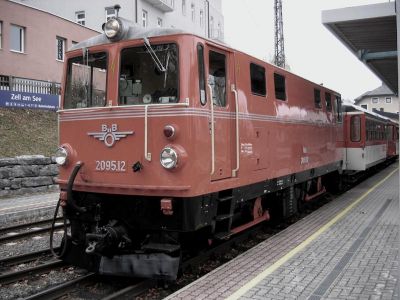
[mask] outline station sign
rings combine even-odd
[[[15,108],[34,109],[47,110],[51,110],[56,111],[59,107],[59,95],[52,95],[46,94],[32,93],[12,91],[8,91],[0,90],[0,107]]]

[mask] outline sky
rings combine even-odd
[[[381,81],[322,24],[321,17],[321,11],[331,9],[362,5],[388,2],[387,0],[283,0],[283,26],[286,63],[289,64],[291,72],[317,83],[321,84],[340,93],[343,99],[353,100],[365,92],[375,89],[381,85]],[[274,0],[222,0],[222,12],[224,16],[224,32],[225,42],[232,47],[256,57],[270,62],[274,55]]]

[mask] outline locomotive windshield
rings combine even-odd
[[[93,107],[100,107],[106,105],[106,90],[107,68],[107,56],[105,52],[89,54],[87,51],[84,51],[84,55],[82,56],[72,58],[68,60],[66,87],[64,101],[64,108],[67,109]]]
[[[151,45],[152,52],[144,46],[129,48],[122,50],[121,55],[121,59],[119,83],[119,105],[126,105],[148,104],[163,103],[174,103],[178,101],[178,59],[177,46],[174,44],[161,44],[157,45]],[[161,64],[157,64],[157,59]]]

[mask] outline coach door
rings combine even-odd
[[[208,91],[209,95],[208,99],[212,99],[212,101],[208,101],[210,111],[210,115],[211,151],[211,180],[218,180],[232,177],[232,170],[236,167],[232,165],[233,144],[235,136],[233,131],[235,120],[231,113],[235,110],[234,94],[231,91],[231,85],[234,83],[233,78],[233,54],[229,52],[208,46],[207,51],[206,60],[208,63]]]

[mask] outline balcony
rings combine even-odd
[[[173,0],[144,0],[149,3],[156,8],[164,12],[172,12],[174,8],[173,7]]]

